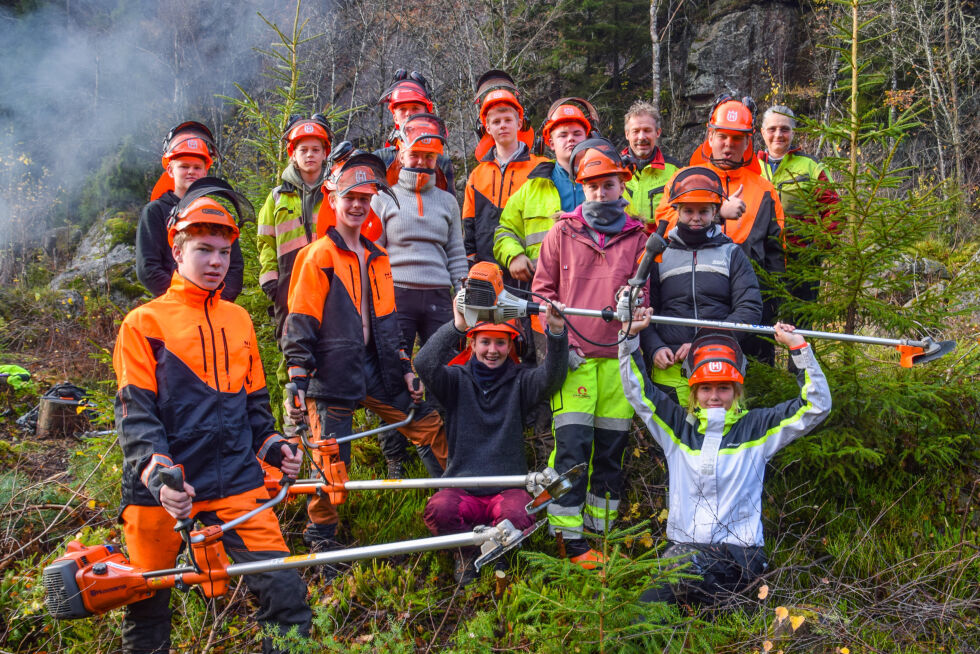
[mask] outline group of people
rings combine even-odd
[[[275,425],[254,329],[246,311],[232,302],[243,287],[243,260],[237,240],[244,199],[208,172],[218,152],[209,128],[193,121],[176,126],[164,141],[164,173],[140,219],[137,237],[138,277],[157,298],[129,312],[120,329],[113,360],[118,380],[116,419],[124,456],[122,520],[133,565],[152,569],[171,567],[182,545],[174,521],[188,516],[212,525],[245,513],[264,492],[262,476],[275,467],[295,478],[303,457],[289,445],[302,422],[318,436],[351,434],[354,412],[365,406],[389,424],[414,419],[381,439],[390,477],[401,476],[410,441],[432,477],[525,474],[525,427],[559,473],[586,462],[589,473],[548,507],[549,526],[563,556],[589,570],[606,562],[586,536],[608,530],[617,517],[624,484],[623,463],[632,419],[638,416],[662,449],[669,468],[668,554],[688,561],[703,580],[649,591],[641,599],[710,601],[721,591],[735,592],[765,568],[760,502],[765,463],[778,449],[815,428],[830,410],[830,394],[815,357],[791,325],[776,323],[776,341],[788,348],[801,385],[801,396],[769,409],[745,410],[742,401],[746,354],[772,362],[773,343],[687,327],[650,324],[652,315],[755,323],[772,321],[778,309],[754,271],[782,272],[787,260],[783,199],[814,191],[810,180],[827,179],[819,163],[791,149],[794,117],[789,107],[773,106],[761,120],[767,151],[754,151],[755,108],[750,99],[719,98],[710,115],[706,138],[685,168],[660,150],[661,118],[652,104],[637,101],[624,116],[625,150],[599,135],[597,111],[586,99],[564,98],[551,105],[535,141],[516,83],[503,71],[490,71],[477,82],[481,142],[459,206],[447,136],[423,75],[399,70],[384,97],[395,126],[384,148],[371,153],[336,141],[327,120],[317,114],[292,120],[283,134],[290,160],[258,214],[259,284],[269,300],[282,356],[276,378],[288,391],[282,431]],[[507,519],[520,529],[533,524],[524,508],[531,498],[523,489],[442,489],[429,499],[422,519],[434,535],[451,534]],[[542,300],[543,314],[522,320],[468,325],[457,300],[471,265],[497,263],[508,285]],[[290,569],[245,577],[260,603],[259,623],[307,634],[312,622],[301,577]],[[613,304],[642,259],[649,234],[665,220],[669,246],[653,265],[632,319],[620,325],[582,317],[568,330],[565,307],[598,309]],[[170,627],[169,590],[128,606],[122,634],[126,651],[168,651]],[[226,548],[238,562],[280,556],[288,550],[270,509],[224,534]],[[308,501],[304,541],[313,551],[337,547],[338,512],[327,496]],[[475,578],[475,551],[456,552],[455,579],[464,584]],[[825,213],[790,216],[832,229],[832,192],[820,190]],[[163,485],[160,471],[176,467],[183,473],[183,491]],[[815,298],[816,285],[790,290]],[[231,200],[239,219],[215,197]],[[349,443],[338,456],[350,464]]]

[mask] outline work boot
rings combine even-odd
[[[335,538],[337,524],[316,524],[311,522],[307,524],[302,535],[303,541],[308,547],[310,553],[317,553],[340,550],[344,548]],[[319,576],[322,581],[329,583],[345,569],[350,566],[340,563],[326,564],[312,568]]]
[[[564,543],[565,551],[569,561],[587,570],[592,570],[606,562],[606,557],[602,552],[592,549],[584,538],[579,538],[571,539],[565,538]]]
[[[393,460],[389,459],[387,462],[387,479],[403,479],[405,476],[404,460]]]
[[[586,570],[592,570],[606,563],[606,557],[602,552],[590,548],[589,550],[582,554],[570,557],[569,561],[581,567]]]
[[[465,587],[474,582],[478,577],[478,571],[474,565],[478,552],[475,548],[462,548],[453,552],[454,560],[454,579],[459,587]]]

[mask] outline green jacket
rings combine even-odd
[[[508,200],[500,217],[499,225],[494,234],[493,254],[497,261],[506,269],[513,258],[520,254],[525,254],[533,262],[537,260],[544,237],[554,223],[552,216],[561,211],[561,200],[557,189],[551,179],[551,174],[555,165],[555,161],[547,161],[536,166],[529,174],[526,182]]]
[[[305,186],[291,163],[282,174],[282,183],[271,191],[258,215],[257,222],[257,248],[260,267],[259,283],[263,290],[274,303],[278,325],[284,319],[287,308],[286,302],[293,263],[299,250],[317,239],[316,216],[323,197],[318,184],[313,190]],[[304,213],[304,194],[306,201],[306,210]]]
[[[673,174],[682,167],[680,163],[670,157],[664,155],[661,149],[657,147],[652,161],[639,171],[634,172],[633,177],[626,183],[627,197],[631,202],[625,211],[630,215],[636,216],[648,223],[653,222],[655,209],[659,203],[664,191],[665,186]]]
[[[797,149],[792,149],[779,161],[774,172],[769,161],[768,153],[764,151],[757,152],[763,178],[771,182],[777,191],[786,217],[787,238],[798,246],[806,245],[806,239],[802,239],[794,233],[793,219],[813,224],[817,223],[814,208],[819,212],[822,229],[829,235],[839,234],[841,227],[839,221],[835,219],[835,206],[839,201],[839,197],[830,185],[828,172],[819,161],[812,157],[802,153]],[[813,201],[806,198],[806,193],[813,193]],[[827,183],[825,187],[821,182]]]

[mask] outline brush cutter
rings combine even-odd
[[[230,564],[220,537],[223,533],[282,500],[287,494],[288,482],[284,481],[281,491],[268,502],[229,522],[191,531],[189,518],[180,521],[175,529],[184,532],[192,564],[161,570],[146,570],[132,566],[117,546],[106,544],[86,547],[77,541],[70,542],[66,553],[43,570],[45,601],[49,614],[56,619],[72,619],[89,617],[149,598],[158,590],[176,587],[180,589],[198,585],[207,598],[227,593],[229,579],[239,576],[292,568],[302,568],[434,550],[480,546],[482,555],[475,563],[477,569],[491,562],[529,537],[544,521],[520,531],[506,519],[493,527],[479,526],[468,532],[303,555],[297,555],[239,564]],[[182,472],[165,483],[183,485]]]
[[[799,329],[794,332],[806,338],[889,346],[895,347],[901,354],[900,365],[907,368],[937,359],[954,350],[956,345],[955,340],[935,341],[929,336],[919,340],[911,339],[895,339]],[[774,334],[775,330],[773,326],[755,325],[742,323],[679,318],[653,315],[650,321],[655,323],[761,334]]]
[[[460,488],[524,488],[534,497],[525,507],[527,514],[532,515],[545,509],[549,504],[569,491],[576,480],[583,475],[587,466],[583,463],[560,475],[551,467],[539,472],[531,472],[526,475],[509,475],[404,479],[358,480],[336,479],[303,479],[295,481],[289,488],[289,493],[293,495],[325,493],[334,505],[343,504],[349,491]],[[265,487],[272,493],[275,489],[272,483],[279,484],[267,478]]]
[[[412,421],[417,407],[413,406],[402,421],[338,438],[332,434],[326,439],[311,438],[308,425],[304,423],[297,425],[297,432],[307,453],[318,452],[325,463],[321,468],[311,459],[311,463],[320,478],[298,480],[289,486],[289,495],[316,494],[327,497],[334,507],[344,503],[349,491],[372,490],[391,490],[457,488],[525,488],[534,498],[525,507],[528,514],[532,515],[545,509],[549,504],[569,491],[573,483],[585,472],[586,464],[580,464],[562,474],[549,467],[540,472],[531,472],[525,475],[507,475],[443,478],[364,480],[349,480],[345,463],[339,457],[339,444],[352,441],[406,425]],[[265,480],[265,485],[271,496],[275,494],[281,482],[268,475]],[[295,387],[291,389],[287,383],[287,397],[295,398]]]
[[[482,262],[473,266],[461,292],[457,297],[457,305],[469,326],[481,321],[498,322],[540,313],[543,305],[515,297],[504,289],[500,268],[490,262]],[[794,332],[806,338],[891,346],[895,347],[901,355],[900,364],[907,368],[940,358],[953,350],[957,344],[954,340],[936,341],[929,337],[921,339],[895,339],[798,329]],[[629,282],[629,292],[617,292],[616,309],[606,308],[601,310],[566,308],[562,314],[600,318],[608,322],[614,320],[625,322],[631,320],[632,309],[640,305],[639,291],[649,274],[649,267],[644,265],[652,261],[659,247],[653,240],[659,235],[655,232],[648,241],[647,249],[636,275]],[[763,334],[775,334],[774,326],[672,317],[653,315],[650,321],[654,323]]]
[[[296,480],[288,489],[290,495],[318,494],[327,496],[331,503],[336,506],[345,503],[348,491],[372,490],[391,490],[454,488],[524,488],[534,497],[526,507],[528,514],[540,512],[554,500],[568,492],[573,484],[585,471],[585,464],[581,464],[560,475],[551,467],[539,472],[531,472],[525,475],[507,475],[443,478],[364,480],[349,481],[345,464],[339,457],[339,443],[352,441],[409,423],[415,412],[414,406],[403,421],[338,438],[310,439],[308,426],[302,423],[296,428],[306,452],[318,452],[326,463],[321,467],[312,462],[320,478]],[[267,475],[265,485],[271,496],[277,492],[280,482]]]

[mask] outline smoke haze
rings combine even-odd
[[[125,1],[65,0],[57,4],[47,3],[27,14],[0,8],[0,47],[5,61],[0,70],[0,245],[39,232],[39,222],[53,211],[56,198],[70,196],[128,136],[138,146],[141,161],[159,161],[161,140],[168,129],[181,119],[198,119],[215,128],[220,120],[222,103],[215,95],[236,95],[235,82],[248,86],[260,72],[261,59],[254,46],[268,47],[272,34],[256,13],[260,12],[275,22],[285,18],[272,0],[252,1],[137,0]],[[72,207],[57,207],[58,215],[72,215]],[[291,18],[292,7],[285,7],[286,19]]]

